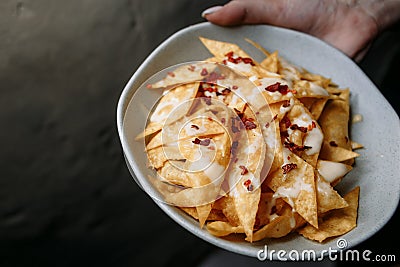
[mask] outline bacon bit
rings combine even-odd
[[[175,77],[175,74],[172,72],[169,72],[166,74],[172,77]]]
[[[225,124],[226,120],[225,118],[221,118],[221,123],[224,124]]]
[[[195,70],[195,66],[194,65],[190,65],[188,68],[189,71],[193,72]]]
[[[292,170],[297,168],[297,164],[293,163],[288,163],[290,164],[284,164],[286,165],[282,166],[283,174],[287,174],[288,173]]]
[[[282,107],[286,108],[290,106],[290,101],[289,100],[285,100],[283,103]]]
[[[208,146],[210,144],[211,140],[208,138],[202,140],[198,138],[195,138],[194,142],[193,140],[192,143],[197,144],[204,146]]]
[[[147,84],[146,87],[147,89],[151,89],[152,88],[152,84]]]
[[[309,130],[308,129],[307,127],[298,126],[297,124],[292,124],[290,127],[290,129],[294,130],[298,130],[304,133],[305,133]]]
[[[208,72],[206,68],[203,68],[200,74],[203,76],[209,75],[208,74]]]
[[[193,128],[197,130],[199,130],[199,127],[196,125],[192,124],[191,127],[192,128]]]
[[[237,90],[238,88],[238,86],[237,85],[233,85],[232,88],[233,90]]]
[[[330,146],[334,147],[338,147],[337,143],[335,141],[331,141],[329,142]]]
[[[270,124],[268,121],[265,125],[265,128],[269,128]]]
[[[288,128],[291,126],[291,122],[289,118],[286,116],[284,116],[281,121],[281,123],[283,123],[287,129]]]
[[[241,165],[239,167],[241,170],[242,168],[241,175],[244,175],[248,173],[248,170],[245,166]]]

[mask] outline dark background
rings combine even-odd
[[[125,165],[116,129],[116,107],[119,95],[132,74],[151,51],[171,34],[184,27],[202,21],[200,12],[207,7],[228,1],[175,0],[171,1],[109,0],[72,0],[66,1],[44,0],[1,0],[0,5],[0,252],[0,266],[137,266],[145,264],[149,266],[216,266],[227,263],[232,266],[249,265],[265,265],[256,260],[223,251],[195,237],[168,218],[134,182]],[[360,65],[399,112],[400,37],[398,25],[380,37]],[[372,238],[358,247],[386,254],[395,254],[400,261],[397,226],[399,226],[398,211],[388,224]]]

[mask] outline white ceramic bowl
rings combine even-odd
[[[341,87],[349,87],[351,91],[351,114],[362,114],[363,121],[351,126],[351,138],[366,147],[358,152],[362,155],[357,160],[353,171],[344,178],[337,188],[340,193],[345,194],[357,185],[361,186],[358,219],[358,227],[339,238],[347,240],[347,248],[354,246],[370,237],[386,224],[395,211],[399,201],[400,183],[399,153],[400,141],[400,129],[399,118],[393,109],[375,86],[353,61],[339,51],[318,39],[305,34],[290,30],[266,25],[244,26],[229,28],[216,26],[209,23],[201,23],[184,29],[174,34],[164,42],[145,60],[132,77],[122,92],[118,105],[117,116],[117,126],[127,164],[133,176],[147,194],[154,195],[153,190],[146,180],[146,156],[139,141],[134,141],[134,137],[143,129],[148,115],[140,107],[144,105],[154,104],[160,94],[144,90],[136,91],[150,76],[163,69],[176,64],[196,60],[203,60],[211,55],[199,40],[199,36],[224,41],[236,43],[257,60],[262,59],[262,54],[243,39],[248,38],[257,42],[270,51],[278,50],[279,54],[291,62],[308,70],[329,77]],[[269,250],[300,251],[313,249],[318,257],[322,250],[337,249],[337,237],[322,244],[308,240],[297,234],[278,239],[269,239],[253,243],[211,236],[205,229],[199,229],[199,223],[177,208],[155,200],[156,204],[174,220],[189,231],[201,238],[222,248],[238,253],[254,257],[267,244]],[[125,116],[130,123],[124,123]]]

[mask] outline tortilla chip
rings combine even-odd
[[[329,182],[325,181],[323,177],[317,173],[316,173],[317,201],[318,209],[318,213],[320,214],[334,209],[338,209],[343,208],[348,206],[347,202],[338,194],[336,190],[335,191]]]
[[[214,221],[216,222],[211,222],[207,224],[207,229],[212,235],[220,237],[229,235],[235,233],[244,233],[244,231],[243,226],[233,226],[226,222],[220,221]]]
[[[356,142],[351,140],[351,146],[352,150],[360,149],[364,147],[362,144]]]
[[[357,223],[357,214],[358,206],[359,192],[360,188],[357,187],[343,197],[349,205],[349,206],[341,209],[337,209],[327,213],[322,219],[317,229],[310,225],[308,225],[298,231],[300,234],[309,239],[319,241],[317,242],[322,242],[328,238],[337,236],[342,235],[350,231],[356,227]]]
[[[350,150],[348,150],[344,148],[336,146],[324,141],[322,147],[320,154],[320,158],[324,160],[338,162],[344,162],[348,163],[345,161],[351,160],[361,155],[359,155],[359,154]]]
[[[279,216],[273,220],[269,223],[254,233],[253,237],[253,241],[257,241],[261,240],[265,238],[279,238],[285,236],[292,231],[293,227],[293,223],[295,223],[294,218],[289,216]],[[245,240],[249,241],[247,238]]]
[[[274,191],[277,196],[283,197],[288,204],[293,208],[308,222],[318,228],[317,207],[316,190],[314,178],[314,171],[313,167],[297,156],[289,151],[288,149],[284,148],[284,160],[285,160],[283,168],[287,165],[294,164],[295,168],[285,173],[281,170],[274,172],[268,179],[268,186]]]

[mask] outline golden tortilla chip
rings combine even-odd
[[[322,219],[319,225],[318,229],[310,225],[308,225],[303,228],[298,230],[300,234],[309,239],[319,241],[317,242],[322,242],[328,238],[337,236],[345,234],[357,226],[357,214],[358,206],[359,192],[360,188],[357,187],[343,197],[349,205],[349,206],[341,209],[337,209],[327,213]]]
[[[350,150],[340,147],[337,146],[332,143],[329,143],[325,141],[324,140],[320,154],[320,158],[324,160],[339,162],[343,162],[347,164],[349,159],[350,160],[351,160],[361,155],[359,155],[359,154]]]
[[[212,235],[220,237],[225,236],[236,233],[244,233],[244,231],[243,226],[233,226],[226,222],[220,221],[214,221],[216,222],[211,222],[207,224],[207,229]]]
[[[318,213],[320,214],[334,209],[338,209],[343,208],[348,206],[347,202],[338,194],[336,190],[335,191],[329,182],[325,181],[323,177],[318,173],[316,173],[317,201],[318,209]]]
[[[314,177],[314,171],[313,167],[297,156],[289,151],[288,149],[284,148],[283,151],[284,164],[281,170],[274,172],[268,179],[268,186],[274,191],[277,196],[280,196],[308,222],[318,228],[318,220],[316,192]]]

